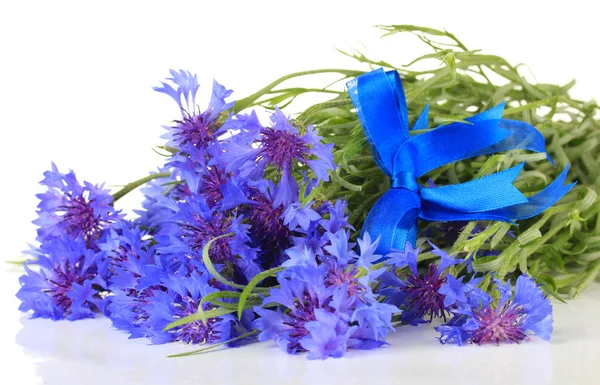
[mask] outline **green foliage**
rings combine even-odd
[[[505,117],[525,121],[537,127],[546,139],[548,151],[557,164],[555,169],[542,155],[516,151],[470,159],[441,167],[423,178],[422,183],[430,178],[440,185],[463,182],[489,174],[521,162],[526,162],[525,170],[514,184],[527,195],[540,191],[570,162],[569,181],[578,181],[577,186],[556,205],[542,214],[513,226],[503,223],[479,222],[480,233],[470,236],[475,223],[470,223],[454,242],[449,243],[440,237],[431,240],[462,258],[473,258],[473,267],[481,273],[512,274],[529,273],[552,295],[573,297],[595,279],[600,269],[600,204],[597,193],[600,188],[600,121],[597,116],[599,108],[595,101],[580,101],[568,96],[574,81],[562,86],[530,83],[519,71],[520,65],[512,65],[503,58],[470,50],[449,32],[409,25],[380,26],[387,38],[397,34],[411,33],[431,48],[431,53],[415,59],[406,65],[395,65],[387,61],[369,58],[359,51],[343,53],[356,60],[359,70],[316,70],[292,74],[277,80],[258,92],[236,103],[235,112],[260,105],[267,108],[289,104],[301,94],[321,92],[333,95],[330,100],[310,107],[296,118],[300,128],[313,123],[326,141],[335,144],[334,157],[340,169],[333,177],[333,183],[322,184],[311,193],[310,199],[323,200],[344,197],[348,199],[352,223],[358,231],[371,207],[390,186],[389,181],[374,163],[359,122],[346,93],[339,90],[339,83],[324,84],[322,88],[276,88],[290,78],[327,73],[340,75],[339,82],[378,67],[398,70],[403,80],[409,109],[409,122],[414,122],[426,104],[430,106],[430,127],[462,119],[506,101]],[[481,257],[481,252],[495,249],[499,255]],[[432,63],[426,70],[412,70],[417,63],[421,66]],[[423,222],[420,230],[436,225]],[[432,258],[431,253],[423,253],[422,259]],[[417,241],[427,247],[424,237]]]

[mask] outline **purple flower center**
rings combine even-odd
[[[211,218],[207,220],[198,214],[194,214],[195,223],[184,223],[182,226],[184,241],[195,251],[202,251],[206,243],[212,239],[227,233],[232,221],[219,212],[215,212]],[[215,241],[210,248],[209,254],[213,263],[222,263],[233,260],[230,244],[227,238],[222,238]]]
[[[364,286],[358,282],[358,281],[355,277],[358,272],[357,268],[353,266],[348,268],[344,268],[340,266],[335,266],[329,269],[325,283],[328,286],[340,287],[347,283],[348,285],[347,290],[349,296],[355,296],[359,292],[364,291]]]
[[[113,250],[113,254],[110,256],[109,263],[107,269],[110,279],[115,273],[115,267],[124,267],[125,263],[132,259],[139,259],[137,252],[132,248],[127,248],[123,245],[119,245],[117,249]],[[136,272],[130,271],[130,272],[134,278],[139,278],[142,276]]]
[[[210,318],[205,323],[200,320],[196,320],[189,323],[176,330],[176,336],[175,340],[190,344],[198,344],[209,343],[215,340],[221,332],[214,329],[214,324],[220,319],[216,318]],[[188,302],[183,313],[182,317],[192,314],[197,313],[198,309],[198,304],[194,301],[188,298]]]
[[[291,231],[284,223],[281,217],[284,210],[283,204],[274,209],[271,202],[261,193],[256,193],[251,199],[257,203],[250,207],[248,217],[251,224],[251,231],[254,239],[260,240],[263,245],[265,245],[264,249],[270,248],[277,249],[287,249],[291,244]]]
[[[407,287],[404,289],[408,295],[408,302],[409,306],[419,318],[429,313],[430,321],[435,317],[442,318],[446,321],[446,317],[444,305],[444,298],[446,297],[438,292],[440,288],[447,280],[446,276],[440,277],[436,264],[430,264],[428,270],[423,277],[412,275],[407,276]]]
[[[260,150],[259,155],[265,158],[269,163],[277,166],[280,170],[291,167],[294,161],[300,162],[304,162],[309,154],[309,149],[304,139],[294,132],[282,130],[276,130],[268,128],[261,132],[262,137],[260,141],[262,145]]]
[[[202,185],[199,192],[205,197],[206,201],[210,208],[214,207],[216,203],[222,200],[223,196],[221,188],[226,182],[228,174],[223,170],[216,166],[212,166],[202,177]]]
[[[64,212],[59,222],[67,234],[74,238],[82,236],[87,240],[92,237],[100,231],[105,222],[100,220],[100,217],[96,217],[89,201],[82,196],[72,197],[68,192],[65,196],[66,200],[65,204],[59,207],[57,212]]]
[[[92,274],[82,274],[81,269],[82,258],[73,266],[71,266],[70,262],[66,261],[63,266],[57,263],[54,268],[52,278],[48,280],[52,287],[45,290],[50,296],[56,305],[66,311],[70,308],[72,301],[73,300],[66,295],[73,289],[73,282],[82,285],[86,279],[94,278]]]
[[[200,115],[193,115],[185,118],[181,121],[177,121],[177,126],[175,127],[175,131],[173,135],[176,141],[181,145],[190,144],[198,148],[205,146],[214,139],[213,134],[216,128],[215,122],[207,122],[204,116]]]
[[[288,315],[291,320],[283,323],[293,328],[289,335],[291,340],[287,348],[288,352],[303,351],[305,350],[298,341],[309,334],[305,327],[306,322],[315,321],[314,309],[319,305],[314,303],[312,297],[306,293],[305,293],[302,299],[296,302],[294,307]]]
[[[527,338],[521,325],[521,320],[524,313],[522,307],[511,306],[507,303],[501,308],[497,309],[493,309],[489,306],[485,308],[473,311],[479,327],[473,333],[472,341],[477,344],[494,343],[498,344],[501,342],[507,343],[520,342]]]
[[[170,196],[173,200],[178,201],[185,201],[185,200],[193,195],[192,192],[187,184],[188,183],[178,183],[170,192]]]

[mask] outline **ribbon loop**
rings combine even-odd
[[[540,132],[527,123],[502,118],[504,103],[459,122],[442,126],[416,136],[410,136],[407,106],[401,80],[396,71],[385,72],[379,69],[360,76],[347,83],[349,94],[353,102],[377,164],[390,179],[392,188],[375,203],[363,225],[363,231],[380,238],[377,254],[385,254],[394,249],[403,250],[407,242],[415,243],[417,235],[417,218],[438,221],[493,220],[512,222],[536,215],[555,203],[572,188],[574,184],[563,185],[567,175],[568,165],[558,178],[537,195],[527,198],[512,184],[523,168],[523,164],[470,182],[433,188],[423,188],[417,183],[417,178],[437,168],[447,164],[476,156],[517,149],[545,152],[545,141]],[[415,128],[421,130],[427,127],[427,107],[416,121]]]

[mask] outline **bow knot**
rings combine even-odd
[[[391,188],[400,188],[412,191],[418,193],[421,186],[417,182],[416,177],[413,172],[401,171],[395,173],[391,179]]]
[[[563,185],[568,169],[568,164],[555,181],[537,194],[527,199],[513,184],[524,164],[465,183],[431,188],[420,187],[416,179],[437,168],[450,163],[482,155],[518,149],[545,153],[545,141],[540,132],[527,123],[502,118],[504,103],[460,122],[445,125],[415,136],[410,135],[408,120],[408,110],[400,77],[396,71],[385,72],[380,69],[362,75],[348,82],[348,93],[355,107],[378,167],[390,178],[392,187],[373,206],[363,225],[362,232],[381,238],[376,253],[386,254],[393,250],[404,250],[407,241],[415,245],[417,234],[417,218],[434,221],[493,220],[512,222],[537,215],[555,203],[571,189],[575,183]],[[427,128],[427,106],[413,127],[420,129]]]

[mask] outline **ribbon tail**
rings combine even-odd
[[[501,102],[501,103],[494,107],[473,116],[466,118],[465,120],[472,123],[485,120],[501,120],[505,107],[505,102]]]
[[[429,218],[431,209],[438,214],[445,212],[450,216],[454,213],[488,212],[509,206],[527,203],[527,199],[513,184],[523,167],[523,163],[506,170],[464,183],[444,186],[436,188],[421,188],[420,192],[422,200],[422,218]]]
[[[523,149],[541,153],[546,153],[547,159],[554,165],[553,161],[549,155],[545,152],[545,140],[542,134],[536,128],[529,124],[521,121],[502,119],[505,106],[504,102],[488,110],[468,118],[464,120],[474,123],[486,120],[500,120],[499,127],[505,129],[511,133],[505,140],[494,145],[489,148],[481,150],[474,156],[517,149]]]
[[[501,104],[491,109],[466,119],[466,122],[459,122],[441,126],[428,132],[412,137],[405,142],[394,158],[394,166],[398,168],[409,169],[418,177],[434,169],[449,163],[488,154],[520,149],[546,154],[547,159],[554,165],[552,160],[545,150],[545,138],[536,128],[527,123],[513,120],[500,119],[505,105]],[[401,170],[392,170],[396,172]]]
[[[442,126],[422,134],[411,137],[398,148],[393,161],[394,173],[404,170],[410,171],[418,177],[430,171],[446,164],[471,157],[475,153],[483,149],[490,148],[495,144],[503,141],[511,134],[507,131],[500,128],[498,120],[485,120],[480,122],[470,123],[454,123],[450,125]]]
[[[499,127],[509,132],[509,135],[503,140],[474,154],[473,156],[519,149],[531,151],[539,153],[545,153],[547,159],[553,166],[555,165],[552,159],[545,149],[545,139],[541,133],[534,127],[527,123],[520,121],[505,119],[501,119],[499,123]]]
[[[444,202],[441,205],[438,197],[434,197],[434,201],[430,201],[430,191],[436,189],[422,189],[421,193],[428,196],[428,201],[423,200],[420,218],[432,221],[456,221],[487,220],[500,221],[512,223],[516,221],[529,218],[537,215],[553,205],[569,192],[575,183],[564,185],[569,166],[567,166],[555,180],[543,190],[534,196],[526,198],[523,195],[524,201],[517,204],[511,204],[503,198],[493,197],[495,191],[501,191],[497,188],[492,186],[492,188],[489,192],[485,193],[487,199],[497,200],[498,206],[503,200],[505,203],[504,207],[500,207],[488,210],[478,211],[465,211],[478,206],[477,202],[471,208],[469,207],[458,209]],[[477,192],[465,192],[460,194],[472,194],[471,197],[477,196]],[[489,175],[491,177],[500,173]],[[490,207],[496,206],[492,203]],[[478,181],[485,178],[483,178],[472,182]]]
[[[417,237],[417,220],[420,209],[420,200],[418,195],[414,192],[404,189],[390,189],[375,203],[368,215],[363,225],[361,237],[366,233],[375,236],[379,236],[379,243],[375,253],[383,255],[387,254],[392,250],[404,251],[406,242],[410,242],[414,247]]]
[[[528,199],[526,203],[508,207],[498,210],[498,215],[504,216],[514,221],[526,219],[534,216],[542,212],[556,203],[574,187],[576,183],[564,184],[568,172],[569,166],[568,164],[556,179],[542,191]]]

